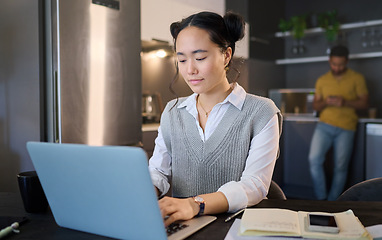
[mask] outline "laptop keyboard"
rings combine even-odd
[[[190,225],[179,223],[174,223],[170,224],[170,225],[166,227],[166,231],[168,237],[169,236],[174,233],[179,231],[189,226]]]

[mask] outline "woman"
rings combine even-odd
[[[278,151],[279,136],[281,131],[281,117],[279,111],[271,100],[249,94],[237,83],[228,83],[226,72],[231,62],[235,49],[235,43],[244,36],[244,21],[238,14],[228,13],[223,17],[211,12],[200,12],[171,25],[170,29],[173,37],[179,71],[193,92],[191,96],[170,101],[163,112],[153,155],[149,163],[152,180],[160,196],[166,194],[171,183],[173,197],[164,197],[158,201],[166,226],[177,220],[187,220],[197,215],[222,213],[227,211],[232,212],[258,203],[265,197],[269,188]]]

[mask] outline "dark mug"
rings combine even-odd
[[[48,203],[40,182],[38,177],[36,171],[30,171],[28,172],[23,172],[18,174],[17,177],[20,191],[26,212],[33,213],[43,212],[47,210]]]

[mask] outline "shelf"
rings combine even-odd
[[[359,22],[353,23],[341,24],[340,27],[341,30],[346,30],[359,28],[370,27],[375,26],[382,25],[382,20],[373,20],[369,21]],[[324,29],[323,29],[319,27],[316,28],[306,29],[305,32],[306,35],[317,33],[323,33],[324,31]],[[287,32],[279,32],[275,33],[275,36],[278,37],[287,37],[292,36],[291,32],[289,31]]]
[[[276,64],[280,65],[289,64],[305,63],[316,62],[328,61],[328,56],[319,56],[315,57],[295,58],[284,59],[280,59],[276,60]],[[365,58],[382,57],[382,52],[371,52],[369,53],[365,53],[351,54],[349,55],[349,59],[360,59]]]

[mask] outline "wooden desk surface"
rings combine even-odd
[[[19,194],[11,193],[0,193],[0,216],[27,216],[30,220],[20,227],[21,233],[11,235],[6,239],[60,239],[64,240],[69,239],[109,239],[109,238],[72,230],[59,227],[55,222],[53,217],[49,209],[46,213],[40,214],[30,214],[25,212]],[[352,209],[355,214],[365,226],[369,226],[377,224],[382,224],[382,202],[350,202],[330,201],[294,200],[264,200],[254,207],[269,208],[281,208],[293,210],[335,212],[340,212]],[[189,239],[206,240],[223,239],[234,221],[223,222],[230,214],[219,214],[217,220],[188,238]],[[242,218],[240,213],[237,217]]]

